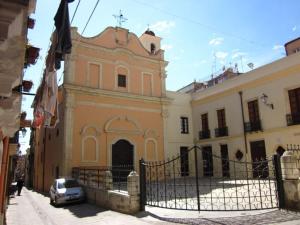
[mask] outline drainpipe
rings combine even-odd
[[[45,192],[45,172],[46,156],[46,148],[47,132],[47,128],[45,125],[44,132],[44,147],[43,151],[44,149],[43,154],[43,167],[42,180],[42,184],[43,192]]]
[[[247,157],[248,150],[247,143],[247,138],[245,130],[245,119],[244,115],[243,102],[243,92],[241,91],[239,91],[240,99],[241,108],[242,114],[243,128],[244,140],[246,155],[246,159]]]

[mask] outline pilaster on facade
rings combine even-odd
[[[70,91],[66,91],[65,104],[64,125],[64,141],[63,152],[64,152],[63,156],[63,160],[65,163],[63,164],[62,175],[67,175],[71,174],[71,165],[73,146],[73,132],[74,118],[75,100],[75,96],[74,94],[69,92]]]

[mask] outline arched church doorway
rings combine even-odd
[[[114,181],[126,181],[127,179],[128,174],[134,169],[134,149],[132,144],[126,140],[122,139],[116,142],[116,143],[112,145],[112,172]]]

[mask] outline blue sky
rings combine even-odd
[[[201,81],[209,79],[212,74],[216,75],[223,67],[237,64],[240,72],[245,72],[249,70],[247,64],[251,62],[255,68],[285,56],[283,44],[300,36],[300,0],[253,0],[249,1],[229,0],[156,0],[149,1],[143,0],[100,0],[93,16],[85,31],[84,36],[95,36],[108,26],[116,26],[117,22],[113,16],[118,14],[120,9],[127,20],[122,26],[139,36],[147,29],[148,25],[156,34],[162,38],[162,46],[165,50],[165,58],[169,63],[167,70],[167,79],[166,86],[168,90],[176,90],[196,80]],[[25,70],[24,79],[34,80],[34,93],[41,78],[45,56],[49,43],[49,38],[54,26],[53,18],[59,5],[60,0],[38,0],[35,14],[30,17],[36,19],[35,29],[28,31],[29,42],[35,46],[41,48],[40,57],[36,65]],[[82,31],[97,0],[81,0],[72,25],[78,27],[79,33]],[[32,118],[32,110],[29,109],[33,98],[26,95],[21,109],[28,111],[28,118]],[[78,0],[69,4],[70,18],[74,13]],[[27,148],[29,135],[21,141],[21,147],[23,151]],[[59,70],[59,79],[61,73]]]

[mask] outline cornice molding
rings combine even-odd
[[[112,49],[90,43],[85,43],[81,41],[79,42],[75,40],[73,40],[74,45],[77,45],[77,48],[80,47],[87,49],[91,49],[95,51],[95,50],[97,51],[101,50],[111,54],[114,54],[125,53],[133,59],[135,60],[138,59],[154,63],[160,63],[162,62],[165,67],[168,63],[169,62],[162,60],[164,59],[145,57],[146,56],[137,55],[132,51],[126,48],[121,47],[123,46],[119,46],[117,47]]]
[[[71,84],[63,84],[63,86],[67,91],[67,93],[78,93],[87,95],[98,96],[112,97],[116,98],[127,99],[138,100],[148,102],[164,104],[170,104],[172,100],[166,97],[154,97],[138,95],[133,94],[129,93],[114,91],[104,90],[87,87],[80,86]]]
[[[104,127],[104,131],[107,133],[117,133],[121,134],[122,133],[131,134],[135,134],[139,135],[142,134],[142,130],[140,124],[134,119],[128,116],[124,116],[122,115],[120,116],[116,116],[112,118],[107,121]],[[112,123],[116,121],[126,121],[132,124],[135,128],[134,130],[123,129],[111,128]]]

